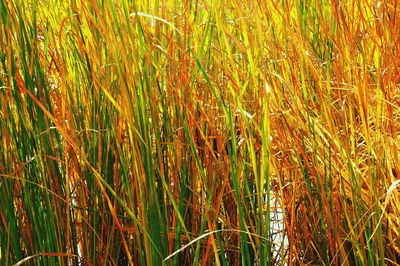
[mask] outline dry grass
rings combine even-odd
[[[400,6],[396,0],[380,1],[249,1],[171,1],[102,1],[0,0],[0,57],[0,265],[129,265],[255,265],[308,264],[335,265],[379,265],[400,263],[400,197],[399,192],[400,162]],[[282,221],[287,239],[277,239],[272,213],[283,209]],[[287,246],[277,245],[277,241],[287,242]]]

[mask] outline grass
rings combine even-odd
[[[0,57],[0,265],[158,265],[295,265],[308,264],[331,265],[400,265],[400,167],[400,59],[400,8],[397,1],[323,1],[319,0],[279,1],[128,1],[97,0],[64,2],[52,0],[8,1],[0,0]],[[283,212],[278,218],[282,232],[277,232],[276,212]]]

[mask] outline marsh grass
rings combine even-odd
[[[281,265],[286,264],[359,265],[400,264],[400,203],[399,199],[400,98],[399,5],[396,0],[380,1],[158,1],[69,1],[8,1],[0,0],[0,63],[0,265],[205,265]],[[277,222],[273,212],[282,211],[278,224],[281,236],[277,237]]]

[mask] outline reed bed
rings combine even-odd
[[[400,39],[400,5],[397,0],[375,1],[263,0],[193,0],[137,1],[119,0],[60,1],[52,0],[0,0],[0,11],[0,265],[379,265],[400,265],[400,259]]]

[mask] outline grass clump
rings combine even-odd
[[[0,57],[0,265],[259,265],[310,264],[333,265],[379,265],[400,263],[399,139],[400,131],[399,5],[396,0],[382,1],[196,1],[106,1],[0,0]]]

